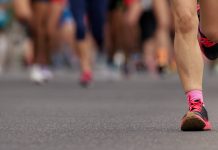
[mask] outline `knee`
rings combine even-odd
[[[188,11],[177,11],[179,12],[175,12],[174,17],[175,25],[175,29],[177,32],[186,33],[192,32],[197,30],[198,28],[198,20],[196,12]]]
[[[202,27],[201,30],[204,35],[210,40],[214,42],[218,42],[218,32],[217,28],[211,27]]]

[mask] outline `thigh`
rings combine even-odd
[[[217,31],[216,33],[218,33],[218,27],[217,29],[218,25],[218,17],[216,16],[218,13],[218,4],[217,0],[202,0],[200,1],[201,9],[201,16],[200,14],[201,20],[201,27],[206,30],[210,30],[215,31],[213,30]],[[206,28],[208,29],[205,29]]]
[[[40,35],[45,33],[46,29],[47,14],[48,12],[48,3],[47,3],[40,1],[34,1],[33,6],[33,28],[37,35],[39,35],[40,33]]]
[[[34,22],[38,23],[39,22],[45,22],[45,18],[47,18],[48,11],[49,5],[49,3],[42,1],[34,1],[32,5],[33,5],[33,12]]]
[[[64,4],[63,4],[56,2],[51,2],[49,6],[48,18],[48,22],[47,26],[48,32],[55,32],[56,28],[57,29],[59,21],[63,12],[64,8]],[[49,35],[51,34],[52,36],[52,33],[49,33]]]
[[[170,19],[170,10],[168,2],[168,0],[160,0],[162,1],[157,0],[153,0],[154,9],[156,20],[157,18],[158,27],[160,28],[169,29],[169,25],[171,20]]]
[[[30,19],[32,15],[31,7],[30,6],[30,0],[14,0],[13,2],[14,12],[15,10],[15,15],[20,19]]]

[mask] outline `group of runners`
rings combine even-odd
[[[15,14],[19,21],[21,23],[25,26],[30,40],[33,44],[33,58],[32,67],[30,75],[31,79],[35,82],[41,83],[52,78],[52,73],[48,67],[50,62],[51,55],[57,48],[61,41],[60,35],[58,31],[60,27],[67,22],[68,31],[66,30],[68,44],[76,50],[76,53],[79,58],[81,71],[80,82],[83,85],[88,85],[93,79],[93,63],[92,56],[94,52],[92,49],[97,49],[97,59],[106,59],[104,60],[109,66],[113,66],[114,56],[116,52],[122,50],[125,56],[125,61],[123,67],[124,72],[128,73],[128,66],[132,53],[142,53],[143,57],[144,62],[150,72],[156,71],[157,67],[160,72],[167,67],[169,59],[170,47],[170,39],[169,35],[170,27],[169,22],[170,14],[169,7],[166,1],[159,3],[148,0],[80,0],[82,1],[74,0],[22,0],[24,1],[14,0],[14,5]],[[138,31],[138,24],[140,24],[141,44],[140,43]],[[94,48],[91,48],[94,40]],[[143,49],[143,52],[139,51],[139,49]],[[142,48],[138,46],[143,44]]]
[[[180,78],[188,104],[188,111],[182,119],[181,130],[186,131],[210,130],[211,127],[205,107],[202,88],[203,72],[203,68],[204,64],[202,54],[210,60],[215,60],[218,56],[218,49],[217,45],[218,39],[218,20],[215,16],[218,6],[217,0],[188,0],[128,0],[115,2],[104,0],[70,0],[67,2],[64,0],[14,0],[14,6],[16,15],[20,21],[25,25],[30,37],[34,44],[34,61],[33,69],[31,73],[31,78],[37,81],[48,80],[52,75],[48,67],[49,53],[57,47],[58,42],[57,28],[60,24],[60,17],[67,5],[75,21],[76,33],[76,42],[75,46],[80,60],[81,71],[80,82],[83,84],[89,84],[92,80],[93,76],[90,46],[90,41],[88,31],[90,31],[96,44],[98,51],[99,57],[104,57],[105,42],[104,29],[107,13],[108,2],[110,2],[112,12],[121,3],[125,4],[128,14],[126,21],[122,26],[111,26],[111,38],[113,43],[111,47],[112,51],[110,54],[113,55],[113,49],[118,49],[124,38],[127,44],[130,44],[134,35],[131,28],[139,18],[142,34],[143,46],[145,50],[146,63],[151,65],[154,57],[153,53],[154,45],[158,49],[160,58],[159,63],[160,71],[166,65],[169,53],[170,48],[170,37],[169,33],[172,27],[175,32],[174,47],[174,53]],[[127,31],[133,33],[130,35],[121,33],[125,32],[119,32],[128,26]],[[115,17],[119,17],[119,11],[116,11]],[[113,16],[113,12],[110,19],[114,22]],[[108,61],[111,61],[109,56]],[[152,71],[152,64],[150,68]]]

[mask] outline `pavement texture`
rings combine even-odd
[[[186,104],[179,80],[176,76],[169,77],[164,80],[154,79],[147,76],[143,76],[132,78],[128,80],[121,80],[116,82],[110,81],[98,81],[88,89],[84,89],[79,86],[76,79],[70,76],[60,76],[55,80],[43,86],[37,86],[28,81],[25,76],[20,76],[6,75],[0,78],[0,150],[176,150],[217,150],[218,142],[218,97],[218,77],[214,76],[208,77],[205,83],[205,97],[208,110],[213,126],[213,130],[208,132],[181,132],[179,127],[181,118],[187,110]]]

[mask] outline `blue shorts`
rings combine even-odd
[[[74,20],[73,16],[69,7],[67,6],[66,6],[63,11],[62,15],[60,19],[60,25],[62,25],[67,22],[73,22]]]

